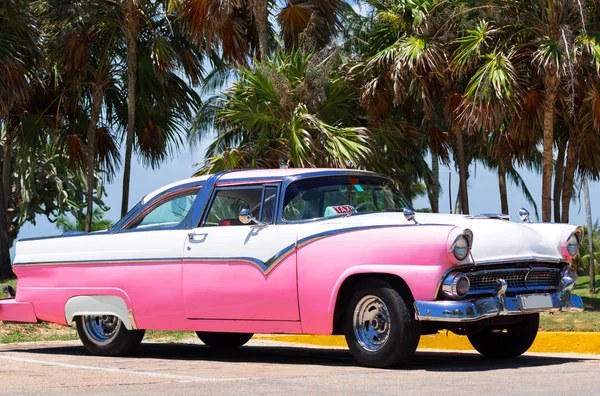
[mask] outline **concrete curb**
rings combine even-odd
[[[535,342],[528,352],[565,353],[594,354],[600,354],[600,332],[539,332]],[[341,336],[303,335],[296,336],[292,335],[256,335],[255,339],[276,341],[288,343],[305,344],[329,347],[347,347],[345,338]],[[444,333],[446,332],[433,335],[422,335],[418,348],[423,349],[464,350],[473,350],[466,336],[460,336],[453,333]]]

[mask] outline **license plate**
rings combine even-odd
[[[527,295],[519,295],[518,297],[520,300],[521,306],[524,310],[528,310],[549,308],[553,307],[552,299],[550,294],[529,294]]]

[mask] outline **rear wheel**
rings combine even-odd
[[[130,353],[139,346],[145,334],[145,330],[128,330],[118,317],[110,315],[87,315],[76,317],[76,323],[77,331],[80,339],[88,351],[94,355],[109,356],[122,356]]]
[[[208,346],[213,348],[220,349],[232,349],[240,347],[244,345],[252,338],[253,334],[251,333],[237,333],[203,332],[196,332],[201,341]]]
[[[344,330],[347,343],[354,358],[362,365],[382,368],[395,366],[412,357],[418,345],[421,330],[420,323],[416,321],[410,300],[403,296],[388,283],[379,279],[367,279],[358,284],[344,315]]]
[[[539,314],[524,315],[517,323],[505,326],[502,328],[487,328],[478,333],[468,335],[468,338],[474,348],[483,355],[492,358],[509,358],[518,356],[526,352],[534,342],[537,335],[539,324]]]

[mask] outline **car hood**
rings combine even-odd
[[[327,223],[343,223],[350,226],[385,225],[401,225],[414,226],[435,224],[455,226],[458,230],[449,233],[449,238],[453,239],[461,229],[470,229],[473,233],[472,259],[478,264],[493,263],[511,261],[530,261],[551,262],[566,261],[566,241],[578,226],[563,224],[537,223],[520,223],[484,216],[454,215],[446,214],[417,213],[415,218],[419,224],[407,221],[402,213],[374,213],[372,214],[360,214],[328,220]]]

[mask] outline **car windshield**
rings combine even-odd
[[[283,218],[287,221],[298,221],[322,218],[354,213],[364,213],[398,211],[410,207],[407,200],[401,196],[388,179],[368,176],[339,177],[319,178],[302,180],[292,183],[287,187],[284,201]]]

